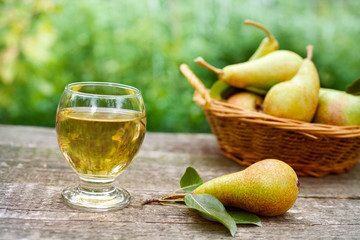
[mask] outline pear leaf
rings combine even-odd
[[[252,213],[242,210],[238,208],[227,208],[227,211],[237,224],[253,224],[258,226],[262,226],[260,218],[256,215]]]
[[[191,167],[188,167],[180,180],[180,187],[184,190],[182,191],[190,193],[203,183],[203,181],[195,169]]]
[[[353,95],[360,95],[360,78],[359,78],[352,83],[346,87],[346,92]]]
[[[236,224],[251,224],[259,226],[262,226],[260,218],[256,215],[240,209],[236,208],[226,208],[227,211],[231,217],[232,217]],[[204,214],[200,212],[200,215],[204,218],[211,221],[218,222],[215,218],[209,215]]]
[[[212,196],[207,194],[187,194],[185,197],[185,204],[190,208],[197,210],[201,213],[210,216],[210,219],[213,218],[224,225],[228,228],[232,236],[234,236],[237,230],[237,228],[236,224],[234,220],[227,212],[225,208],[221,202],[219,200]]]

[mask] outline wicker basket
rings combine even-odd
[[[266,114],[249,111],[224,102],[210,98],[209,91],[189,68],[185,63],[180,66],[181,71],[196,90],[194,96],[194,100],[198,105],[202,107],[210,126],[217,139],[220,150],[225,156],[237,162],[242,165],[248,166],[262,159],[273,158],[282,160],[292,166],[299,176],[310,176],[321,177],[330,174],[338,174],[346,172],[352,168],[357,164],[360,157],[360,126],[337,126],[322,124],[316,124],[281,118],[274,117]]]

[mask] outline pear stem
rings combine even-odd
[[[220,69],[213,66],[208,63],[201,57],[197,57],[194,61],[197,65],[201,66],[213,72],[218,75],[222,75],[223,73],[224,72]]]
[[[155,202],[159,202],[159,203],[172,201],[183,201],[180,199],[183,199],[187,194],[188,193],[184,193],[182,194],[172,194],[166,195],[160,198],[155,198],[146,200],[141,203],[141,205],[144,205],[149,204]]]
[[[270,41],[274,41],[275,39],[275,38],[271,33],[269,30],[259,23],[255,22],[251,20],[245,20],[244,23],[246,25],[250,25],[258,28],[264,31],[266,34],[269,40]]]
[[[307,51],[307,59],[310,60],[312,59],[313,53],[313,46],[311,45],[309,45],[306,47]]]

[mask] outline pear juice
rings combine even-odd
[[[144,138],[146,126],[146,118],[144,113],[130,110],[123,110],[108,108],[96,108],[94,112],[92,108],[84,107],[70,108],[61,110],[57,113],[56,124],[57,135],[60,148],[69,165],[79,174],[87,177],[91,176],[108,178],[115,177],[125,170],[141,147]]]

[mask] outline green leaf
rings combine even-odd
[[[236,224],[253,224],[258,226],[262,226],[260,218],[256,215],[240,209],[236,208],[226,208],[227,211],[231,217],[232,217]],[[214,217],[201,213],[200,214],[201,216],[208,220],[218,222]]]
[[[237,224],[253,224],[258,226],[262,226],[260,218],[256,215],[252,213],[242,210],[238,208],[227,208],[227,211]]]
[[[351,84],[346,87],[346,92],[353,95],[360,95],[360,78],[359,78],[356,80]]]
[[[235,222],[232,217],[228,214],[225,208],[221,202],[219,200],[212,196],[207,194],[187,194],[185,197],[185,202],[188,207],[195,209],[202,213],[207,215],[215,219],[224,225],[228,228],[232,236],[234,236],[237,230],[237,227]]]
[[[190,193],[203,183],[202,179],[201,178],[195,169],[191,167],[188,167],[180,180],[180,187],[184,190],[182,191]]]

